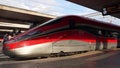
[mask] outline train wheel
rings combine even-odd
[[[59,58],[60,57],[67,55],[64,53],[66,52],[61,51],[58,53]]]

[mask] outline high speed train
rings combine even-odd
[[[65,16],[56,18],[35,27],[15,37],[4,43],[3,48],[3,53],[8,56],[14,58],[25,58],[40,57],[53,54],[65,53],[78,52],[83,51],[100,50],[114,48],[119,47],[119,42],[120,42],[119,38],[120,32],[120,28],[119,26],[104,22],[93,20],[86,18],[78,16],[72,15],[68,15],[70,16]]]

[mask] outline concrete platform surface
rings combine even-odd
[[[2,46],[0,44],[0,54],[2,51]]]
[[[43,59],[39,59],[23,60],[19,61],[13,60],[7,57],[1,56],[0,59],[0,68],[119,68],[120,66],[120,49],[116,49],[116,50],[99,51],[94,51],[81,54],[69,56],[61,57],[52,57]]]

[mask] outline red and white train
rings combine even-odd
[[[39,57],[48,55],[52,54],[56,54],[62,52],[66,53],[73,52],[85,51],[96,50],[107,49],[119,47],[119,42],[120,28],[119,26],[108,23],[103,22],[99,21],[93,20],[86,18],[78,16],[70,15],[71,16],[66,16],[57,18],[44,23],[33,28],[19,35],[4,43],[3,48],[3,53],[8,56],[16,58],[26,58]]]

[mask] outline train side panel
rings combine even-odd
[[[95,50],[96,41],[96,37],[91,34],[90,34],[87,32],[82,30],[76,29],[73,30],[65,31],[67,33],[62,33],[62,35],[58,34],[56,35],[60,35],[61,38],[59,40],[52,43],[53,47],[53,53],[59,53],[60,51],[67,52],[83,51],[85,51]],[[66,35],[65,37],[63,36]]]
[[[9,51],[11,55],[11,56],[19,58],[25,58],[36,57],[48,55],[52,52],[52,43],[50,42],[48,43],[38,44],[30,46],[23,47],[9,50]],[[9,56],[10,56],[10,55],[9,54]]]
[[[90,46],[90,44],[85,42],[74,40],[66,40],[64,41],[59,41],[54,43],[53,46],[53,53],[59,53],[61,51],[66,52],[70,52],[83,51],[89,51],[90,49],[91,44]]]
[[[117,44],[117,39],[115,38],[109,38],[111,39],[108,38],[107,42],[109,43],[107,45],[109,46],[106,48],[110,49],[113,48],[117,48],[118,42]]]

